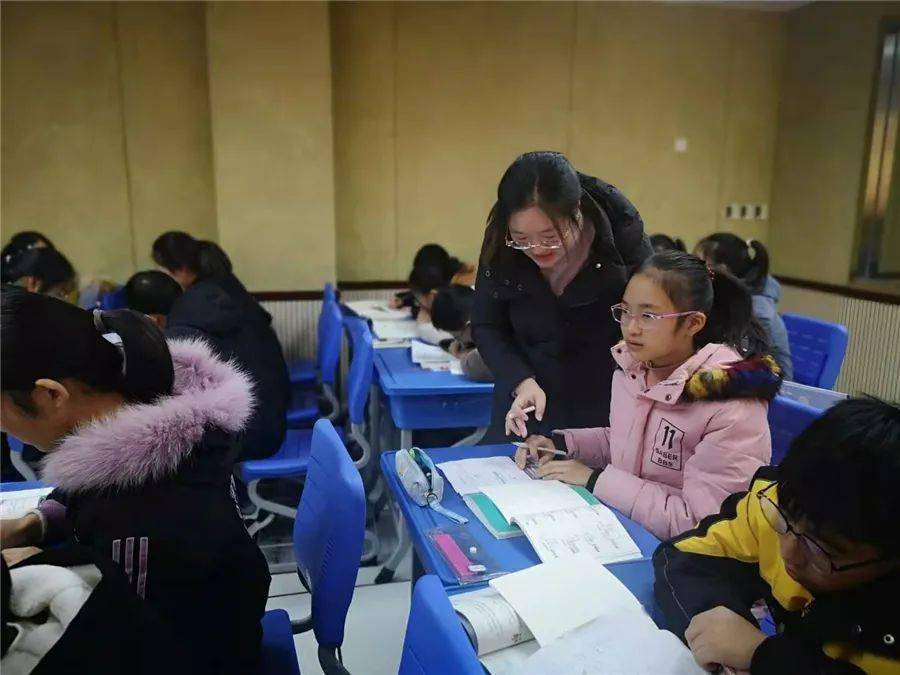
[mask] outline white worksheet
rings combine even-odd
[[[381,321],[407,321],[411,320],[411,313],[408,308],[402,309],[394,309],[389,307],[386,301],[380,300],[358,300],[346,302],[345,305],[352,310],[358,315],[365,318]]]
[[[518,468],[512,458],[505,456],[493,456],[484,458],[472,458],[438,463],[437,465],[456,492],[461,495],[483,492],[485,488],[500,485],[506,485],[516,483],[530,483],[534,482],[524,471]]]
[[[642,556],[640,549],[611,510],[603,504],[588,506],[584,504],[580,507],[516,517],[516,523],[524,533],[543,563],[584,553],[589,554],[599,562],[604,564],[636,559]]]
[[[417,333],[415,320],[410,319],[405,321],[385,320],[372,320],[372,329],[375,336],[380,340],[408,340],[416,337]]]
[[[557,510],[583,507],[587,503],[571,486],[554,480],[531,480],[527,482],[517,482],[512,484],[489,486],[481,491],[491,500],[507,521],[511,523],[516,517]]]
[[[540,564],[524,570],[492,579],[488,583],[511,605],[542,647],[572,630],[591,621],[599,616],[631,611],[643,611],[639,601],[616,577],[589,555],[580,554],[571,557]]]
[[[415,363],[419,364],[438,363],[447,364],[457,359],[439,346],[428,344],[419,340],[413,340],[411,343],[411,360]]]
[[[673,633],[658,629],[644,612],[629,611],[599,617],[541,648],[516,669],[516,673],[523,675],[703,675],[705,671],[697,665],[691,653]]]
[[[33,489],[4,491],[0,493],[0,518],[17,518],[22,516],[32,509],[37,507],[41,500],[52,492],[53,488],[35,488]]]

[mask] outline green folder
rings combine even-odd
[[[491,500],[482,493],[473,493],[464,496],[464,501],[473,513],[496,538],[504,539],[522,535],[522,532],[518,526],[507,521]],[[595,496],[583,487],[577,486],[571,486],[584,500],[587,504],[592,506],[599,503]]]

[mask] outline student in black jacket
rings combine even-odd
[[[530,152],[516,159],[500,180],[497,200],[489,215],[481,255],[472,320],[473,337],[479,351],[496,380],[491,428],[485,440],[499,442],[511,429],[505,419],[513,404],[519,409],[535,406],[534,419],[528,433],[546,435],[556,428],[608,426],[611,380],[615,367],[609,351],[621,337],[609,309],[621,299],[630,272],[652,252],[637,210],[616,188],[600,180],[577,172],[563,155],[553,152]]]
[[[89,312],[48,297],[4,287],[2,298],[2,429],[46,452],[42,478],[58,489],[35,511],[21,519],[0,523],[3,548],[73,539],[120,564],[137,596],[144,599],[186,639],[201,665],[197,673],[255,673],[261,637],[260,621],[267,601],[269,575],[264,557],[245,531],[231,493],[231,470],[235,451],[233,439],[250,417],[253,405],[251,382],[237,368],[217,358],[203,340],[168,342],[148,318],[128,310]]]
[[[719,514],[703,519],[696,529],[660,546],[654,555],[657,599],[665,618],[665,627],[686,640],[700,666],[711,670],[718,665],[757,675],[883,675],[900,673],[900,507],[900,407],[871,399],[850,399],[831,408],[797,437],[780,466],[760,469],[747,491],[726,499]],[[777,634],[767,638],[759,629],[750,607],[764,598],[778,627]]]
[[[286,415],[290,400],[290,385],[287,367],[280,344],[271,325],[271,317],[250,295],[230,270],[230,263],[219,248],[209,242],[200,242],[184,232],[170,232],[158,237],[153,246],[153,258],[184,288],[184,293],[174,302],[167,318],[167,336],[174,337],[201,335],[209,340],[222,357],[235,359],[253,379],[257,406],[241,441],[240,460],[266,458],[277,452],[284,440],[286,429]]]

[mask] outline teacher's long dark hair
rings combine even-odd
[[[562,153],[551,151],[534,151],[520,155],[508,168],[500,180],[497,192],[497,199],[488,216],[485,237],[480,260],[482,265],[492,265],[503,261],[505,257],[514,253],[504,244],[509,230],[509,220],[514,213],[536,205],[551,219],[561,241],[566,242],[565,232],[567,226],[583,227],[584,216],[594,223],[608,222],[608,217],[586,190],[584,186],[587,177],[577,171]]]

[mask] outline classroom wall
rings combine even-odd
[[[220,243],[232,258],[237,275],[253,290],[314,289],[335,276],[334,200],[334,173],[332,153],[331,78],[327,4],[319,2],[223,2],[207,4],[207,35],[217,220]]]
[[[76,3],[6,2],[2,4],[2,161],[3,169],[2,220],[4,235],[23,229],[43,230],[71,259],[83,277],[106,276],[120,280],[150,263],[149,248],[155,235],[167,229],[182,228],[208,238],[216,236],[210,168],[209,124],[203,32],[203,6],[193,3]]]
[[[820,2],[788,12],[784,78],[778,119],[777,146],[772,194],[770,244],[776,272],[794,277],[840,284],[848,282],[854,262],[854,241],[859,218],[873,90],[879,46],[879,24],[885,16],[900,16],[896,3]]]
[[[477,259],[485,220],[503,170],[518,153],[532,149],[560,149],[568,153],[578,168],[618,184],[637,204],[650,232],[667,231],[693,241],[718,228],[766,239],[767,221],[725,221],[723,211],[727,202],[768,203],[783,39],[784,15],[714,7],[640,3],[334,3],[330,9],[334,61],[335,149],[339,278],[345,280],[404,279],[415,250],[426,241],[438,241],[468,261]],[[675,137],[688,138],[688,153],[674,153]]]
[[[201,238],[219,240],[233,258],[238,274],[255,290],[315,288],[334,276],[334,217],[329,34],[326,3],[88,3],[3,2],[2,7],[2,222],[4,238],[21,229],[41,229],[68,255],[84,279],[103,275],[123,282],[135,270],[151,266],[150,248],[155,237],[169,229],[186,230]]]

